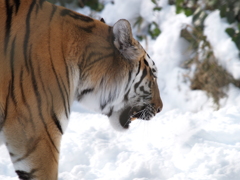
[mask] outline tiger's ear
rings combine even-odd
[[[133,38],[132,31],[130,23],[126,20],[125,19],[121,19],[115,23],[113,27],[114,43],[115,46],[126,59],[131,60],[139,60],[139,59],[142,55],[143,57],[144,51],[141,45]]]

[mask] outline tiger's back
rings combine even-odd
[[[149,120],[163,108],[157,84],[157,70],[154,63],[142,47],[132,36],[131,27],[128,21],[120,20],[111,27],[102,22],[74,12],[65,8],[54,5],[43,0],[0,0],[0,28],[0,44],[0,133],[8,150],[15,169],[20,179],[57,179],[59,150],[61,138],[67,126],[72,102],[76,100],[86,105],[97,112],[107,115],[113,127],[123,130],[128,129],[132,119],[139,118],[145,120]]]

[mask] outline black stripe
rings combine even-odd
[[[91,18],[90,17],[79,14],[76,13],[72,11],[67,9],[63,9],[60,13],[61,16],[69,16],[77,20],[79,20],[83,21],[87,23],[88,23],[95,21]],[[83,25],[85,26],[81,26],[84,24],[79,25],[81,24],[79,22],[76,26],[77,29],[82,30],[83,30],[88,33],[92,33],[92,29],[96,26],[94,23]]]
[[[146,101],[150,100],[149,101],[153,98],[152,97],[151,94],[143,94],[145,95],[141,95],[141,98],[145,100]]]
[[[5,114],[4,116],[3,112],[0,111],[0,133],[4,124],[5,118]],[[0,108],[0,110],[1,110],[1,109]]]
[[[37,101],[38,113],[39,116],[43,124],[50,141],[57,152],[58,154],[59,152],[59,151],[55,144],[54,143],[54,142],[49,132],[48,127],[45,121],[44,122],[44,118],[42,112],[42,103],[41,94],[39,92],[38,86],[35,75],[34,69],[32,63],[31,54],[32,50],[32,46],[31,44],[29,51],[29,65],[31,70],[30,74],[31,72],[31,79],[34,91],[35,96]]]
[[[95,59],[95,57],[102,57],[103,52],[102,54],[102,52],[91,51],[90,53],[89,51],[87,58],[86,56],[86,61],[91,63],[87,64],[90,65],[94,63],[96,61],[92,61],[92,62],[90,61]],[[88,46],[86,49],[87,52],[87,48],[88,49],[92,50],[90,49],[95,47],[92,46]]]
[[[8,44],[10,36],[11,26],[12,20],[13,6],[10,6],[9,4],[9,0],[5,0],[6,11],[6,15],[7,19],[6,18],[5,33],[5,40],[4,53],[6,54]]]
[[[135,92],[136,90],[141,83],[143,79],[144,79],[147,74],[147,70],[148,69],[144,68],[140,81],[135,84],[134,86]]]
[[[34,62],[38,63],[37,64],[37,68],[38,74],[39,79],[38,77],[40,83],[42,83],[38,86],[41,86],[43,90],[43,92],[45,96],[45,98],[44,98],[48,103],[49,101],[47,100],[49,100],[47,94],[45,86],[46,84],[47,83],[43,82],[42,75],[41,66],[41,62],[42,61],[38,60]],[[45,109],[49,109],[49,103],[47,104],[47,108]]]
[[[59,78],[61,83],[61,87],[63,87],[64,93],[65,91],[67,101],[66,104],[67,108],[65,109],[68,110],[67,115],[69,115],[70,111],[69,97],[70,93],[69,91],[68,93],[66,86],[61,77],[60,75]],[[67,116],[66,116],[67,118],[69,117]]]
[[[109,113],[107,115],[109,118],[111,116],[113,111],[113,107],[111,107]]]
[[[154,71],[153,67],[151,70],[150,68],[150,75],[154,77],[155,78],[157,78],[156,71],[155,69]]]
[[[57,9],[57,7],[56,6],[52,4],[52,11],[50,17],[50,21],[52,21],[52,19]]]
[[[128,81],[125,87],[125,89],[126,91],[131,80],[132,72],[133,71],[129,71],[128,76]]]
[[[33,10],[34,6],[36,2],[36,0],[33,0],[29,8],[29,9],[26,19],[26,32],[25,34],[23,47],[24,53],[25,65],[27,69],[28,72],[29,70],[29,65],[27,52],[28,48],[28,45],[31,31],[30,33],[30,22],[31,14]]]
[[[50,93],[50,97],[51,97],[51,104],[54,105],[54,101],[53,100],[54,100],[54,95],[52,93],[51,89],[48,88],[48,91]],[[56,159],[55,157],[53,157],[55,161],[58,162],[58,159]],[[59,129],[60,132],[62,131],[62,134],[63,134],[62,128]],[[54,113],[54,110],[52,109],[52,113]],[[56,126],[58,126],[57,123]],[[60,125],[60,124],[59,124]],[[61,126],[60,127],[61,127]]]
[[[139,74],[141,65],[141,61],[139,61],[139,64],[138,69],[136,75],[137,76]]]
[[[29,173],[25,171],[19,170],[14,171],[16,172],[19,178],[19,179],[24,180],[31,180],[35,178],[35,176],[33,174],[38,170],[34,169],[33,170],[32,169],[30,173]]]
[[[11,88],[11,82],[10,80],[8,87],[8,93],[6,97],[4,112],[3,121],[1,124],[0,128],[3,127],[7,116],[8,116],[8,112],[9,108],[8,110],[10,96]],[[6,144],[7,146],[7,143]]]
[[[14,3],[16,8],[16,12],[15,12],[17,15],[19,8],[20,4],[20,0],[14,0]]]
[[[31,79],[34,91],[37,101],[38,105],[38,109],[40,110],[39,113],[41,112],[42,106],[41,108],[42,101],[41,96],[39,92],[37,83],[35,75],[35,68],[33,66],[31,56],[32,49],[32,45],[30,45],[29,56],[29,64],[31,71]],[[42,115],[41,116],[42,118]]]
[[[109,105],[109,103],[114,101],[114,99],[116,99],[117,95],[116,91],[117,93],[117,88],[115,88],[114,91],[110,91],[108,95],[108,98],[107,99],[103,99],[101,103],[100,102],[100,107],[102,111],[106,106],[108,103]]]
[[[52,90],[48,88],[48,92],[50,93],[51,101],[51,105],[54,106],[54,100],[53,102],[54,98],[54,97],[51,91]],[[52,115],[54,113],[55,114],[52,106]],[[60,129],[59,131],[61,132]],[[62,129],[62,128],[61,127],[61,129]]]
[[[61,16],[69,16],[75,19],[80,20],[86,22],[91,22],[94,20],[92,18],[78,14],[68,9],[63,9],[60,13]]]
[[[124,96],[124,100],[127,101],[128,101],[128,95],[130,91],[130,88],[128,91]]]
[[[152,81],[149,81],[148,86],[151,90],[152,85]]]
[[[53,63],[53,60],[51,55],[50,42],[50,31],[49,34],[49,41],[48,45],[49,43],[48,49],[50,58],[51,66],[53,72],[58,86],[59,92],[60,90],[61,97],[64,107],[65,113],[65,115],[68,119],[69,115],[68,109],[70,109],[69,104],[69,99],[66,99],[66,97],[64,95],[62,87],[61,87],[59,79]],[[66,104],[66,102],[68,104],[68,108]]]
[[[10,62],[11,74],[11,93],[10,91],[11,97],[15,106],[17,105],[16,97],[14,91],[15,93],[15,83],[14,85],[15,81],[15,76],[14,72],[15,74],[14,65],[14,59],[15,43],[16,37],[15,37],[12,43],[11,48]]]
[[[5,117],[4,119],[4,115],[1,111],[0,114],[0,133],[3,126],[3,124]]]
[[[85,27],[81,26],[79,24],[74,27],[78,28],[79,30],[83,30],[88,33],[92,33],[92,29],[96,26],[95,24],[89,25]]]
[[[63,134],[63,131],[59,120],[54,111],[52,109],[52,111],[51,115],[54,122],[61,134]]]
[[[93,67],[91,66],[96,66],[96,63],[99,61],[104,60],[109,57],[112,57],[113,55],[113,53],[111,53],[104,56],[101,56],[97,58],[90,63],[85,67],[85,71],[87,71]],[[92,59],[94,58],[87,57],[86,60],[88,62]]]
[[[53,95],[50,88],[48,88],[48,91],[50,95],[51,101],[52,106],[54,103],[53,98],[54,100]]]
[[[145,91],[144,86],[142,86],[139,88],[140,90],[141,91],[145,94],[143,95],[150,95],[151,93],[147,91]]]
[[[105,76],[103,76],[100,82],[99,86],[102,87],[104,82]]]
[[[86,46],[83,51],[84,52],[81,56],[81,59],[78,64],[80,75],[80,79],[83,80],[84,80],[85,76],[84,77],[84,72],[87,72],[91,69],[92,65],[93,67],[97,61],[104,60],[105,58],[113,56],[113,54],[109,54],[105,56],[102,56],[102,52],[96,52],[92,52],[92,49],[96,49],[94,50],[96,51],[97,48],[92,44],[90,44]],[[86,73],[86,77],[87,76],[89,75]]]
[[[144,62],[146,66],[150,66],[149,65],[146,59],[144,59]]]
[[[68,66],[66,62],[66,59],[63,52],[64,52],[64,48],[63,39],[64,39],[63,37],[61,42],[62,54],[65,67],[65,73],[66,71],[65,75],[67,82],[68,87],[67,85],[69,93],[67,95],[68,100],[69,98],[70,88],[70,84],[69,71]],[[69,110],[70,112],[70,107]]]
[[[60,92],[64,107],[66,117],[68,118],[69,114],[68,113],[68,109],[66,103],[66,101],[69,105],[68,99],[65,98],[62,87],[61,87],[59,79],[57,73],[53,64],[53,61],[50,54],[51,65],[55,78],[57,82],[58,88]],[[49,51],[50,53],[50,50]]]
[[[78,101],[82,101],[80,100],[82,99],[84,95],[88,94],[94,91],[94,88],[86,88],[88,89],[84,89],[77,97]]]
[[[100,106],[101,110],[103,110],[109,102],[109,100],[106,101],[102,102],[101,102]]]
[[[32,120],[32,112],[30,106],[27,102],[26,97],[24,91],[25,93],[24,89],[23,82],[27,80],[25,79],[24,81],[23,75],[24,71],[22,67],[21,69],[20,76],[20,82],[19,80],[20,84],[19,85],[21,93],[22,100],[24,105],[27,109],[28,111],[29,119]],[[31,122],[32,126],[32,129],[35,129],[35,127],[33,123],[33,121],[29,121],[27,122]]]
[[[138,69],[136,75],[134,76],[137,76],[139,74],[141,66],[141,61],[139,61]],[[124,100],[127,101],[128,101],[128,95],[130,91],[130,88],[128,91],[124,96]],[[135,83],[135,85],[136,85],[136,84]]]
[[[79,58],[80,59],[81,57],[81,60],[79,60],[78,64],[80,75],[80,79],[84,80],[82,78],[84,70],[86,70],[86,66],[88,58],[88,52],[91,47],[91,45],[87,45],[84,49],[83,52]]]

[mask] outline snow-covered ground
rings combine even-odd
[[[59,180],[93,180],[97,179],[108,180],[208,180],[239,180],[240,174],[240,125],[239,121],[240,113],[240,106],[229,106],[214,112],[207,110],[201,111],[197,113],[185,112],[175,109],[159,114],[149,122],[145,122],[137,120],[132,123],[129,131],[124,133],[120,133],[113,130],[110,126],[106,117],[98,114],[81,113],[74,110],[71,116],[71,120],[67,131],[63,138],[61,151],[59,175]],[[10,159],[4,146],[0,147],[0,180],[17,180]],[[77,108],[77,105],[73,108]]]
[[[240,180],[240,90],[232,85],[225,89],[228,97],[221,100],[222,109],[214,111],[212,100],[202,91],[190,91],[189,83],[185,76],[189,71],[180,67],[186,56],[187,42],[179,37],[180,30],[183,25],[191,22],[191,18],[182,14],[176,15],[174,7],[167,5],[167,0],[160,0],[161,12],[152,13],[153,3],[149,0],[124,0],[115,0],[115,5],[108,4],[101,14],[108,24],[112,24],[121,18],[128,18],[133,25],[135,18],[140,15],[144,17],[146,21],[156,21],[160,26],[162,33],[156,40],[149,40],[147,46],[143,40],[142,44],[147,50],[158,67],[158,81],[164,105],[164,110],[150,121],[146,122],[137,120],[132,123],[129,131],[123,133],[117,132],[110,126],[107,117],[83,110],[76,102],[73,106],[70,123],[62,141],[59,172],[59,180],[93,180],[97,179],[108,180]],[[225,20],[219,17],[219,12],[215,11],[207,16],[205,32],[214,49],[215,54],[221,64],[235,77],[240,77],[240,62],[237,49],[223,30],[228,26]],[[0,146],[0,180],[16,180],[17,178],[5,146]],[[83,12],[89,12],[86,8]]]

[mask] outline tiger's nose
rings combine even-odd
[[[162,108],[158,107],[157,109],[157,113],[161,112]]]
[[[158,102],[157,106],[155,106],[156,108],[156,112],[159,113],[161,112],[163,107],[163,104],[160,98],[159,104]]]
[[[163,107],[161,103],[160,106],[156,107],[155,104],[152,104],[153,108],[154,106],[155,108],[154,107],[155,111],[156,114],[161,112],[162,111],[162,107]]]

